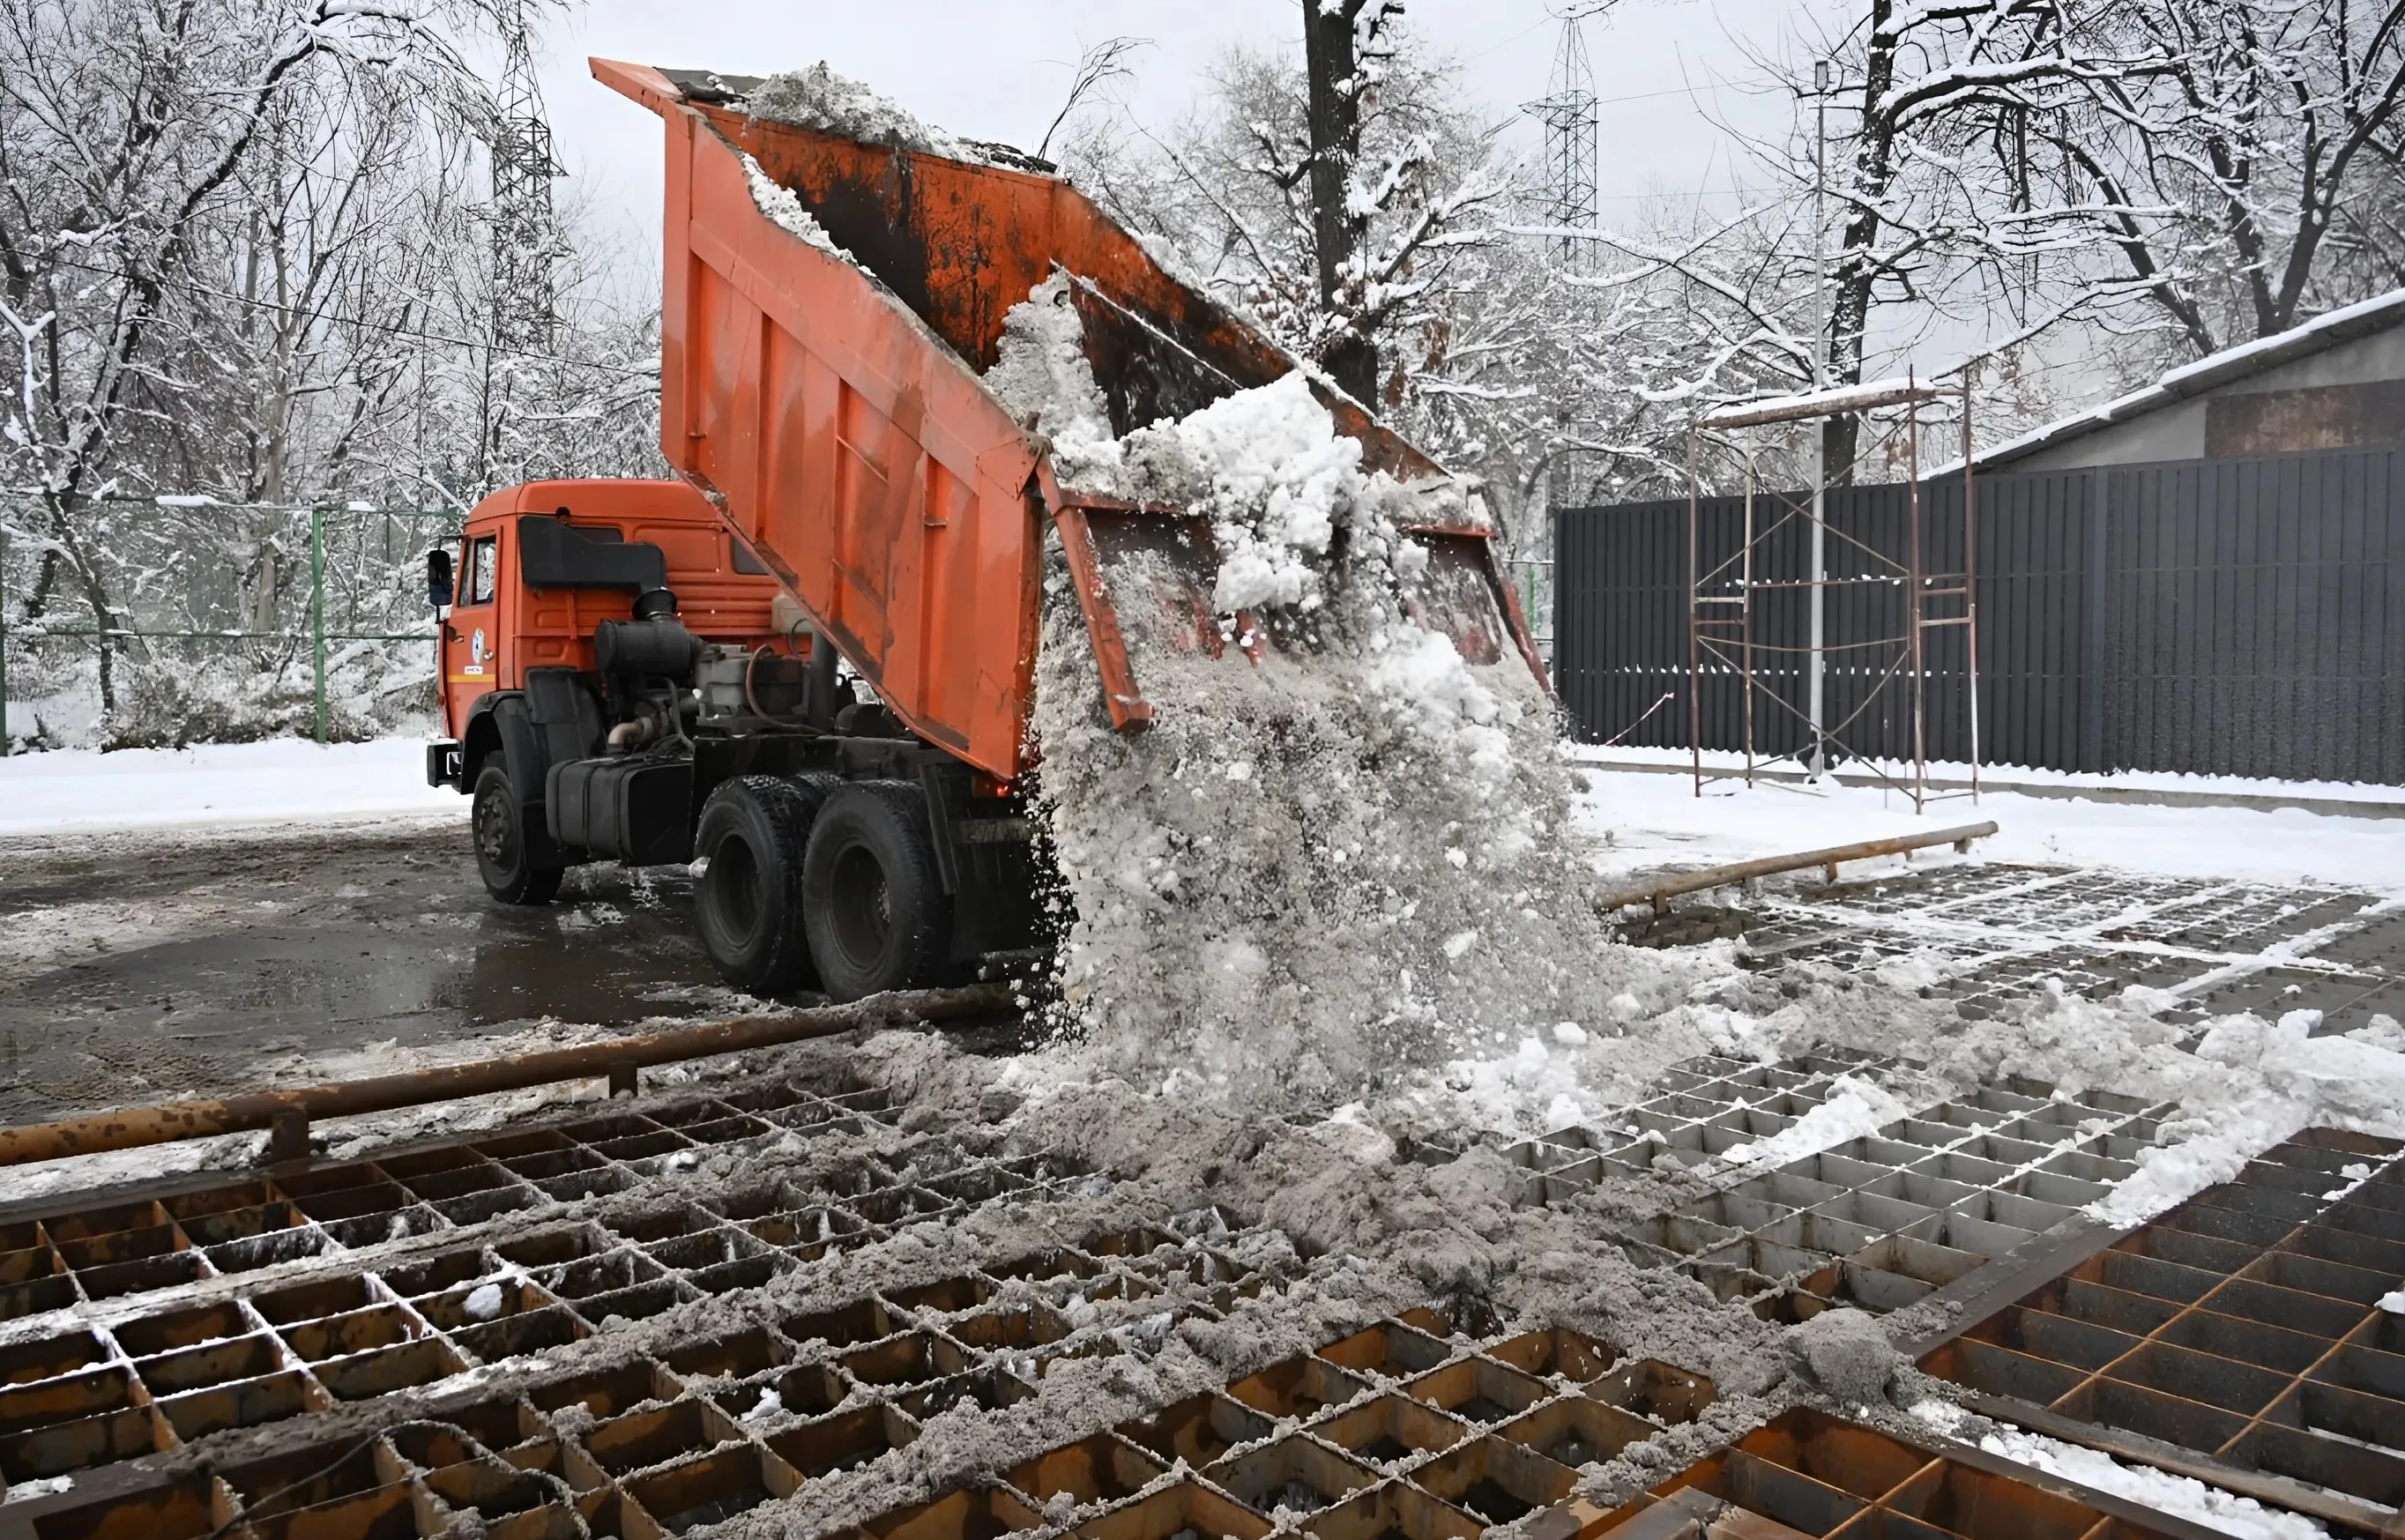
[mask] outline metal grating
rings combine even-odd
[[[319,1421],[404,1390],[421,1400],[495,1365],[557,1351],[685,1304],[746,1292],[919,1221],[961,1219],[980,1204],[1094,1195],[1108,1183],[1055,1156],[991,1156],[971,1138],[921,1138],[884,1159],[859,1156],[695,1198],[677,1177],[706,1143],[734,1141],[759,1154],[797,1131],[860,1130],[889,1105],[875,1089],[826,1096],[775,1082],[728,1095],[403,1151],[110,1205],[77,1202],[0,1228],[12,1314],[43,1311],[0,1350],[0,1474],[14,1503],[27,1483],[60,1483],[228,1432],[292,1422],[285,1442],[306,1441]],[[601,1377],[630,1405],[731,1375],[742,1380],[693,1416],[742,1417],[773,1381],[778,1405],[839,1404],[874,1385],[890,1400],[893,1429],[966,1396],[995,1406],[1020,1395],[1053,1357],[1121,1351],[1123,1338],[1094,1320],[1097,1302],[1160,1296],[1158,1324],[1227,1306],[1260,1287],[1245,1267],[1197,1237],[1146,1231],[1090,1237],[1093,1252],[1047,1251],[872,1299],[828,1319],[796,1318],[733,1342],[699,1343]],[[809,1386],[777,1379],[809,1341],[846,1348]],[[1224,1216],[1206,1209],[1185,1222],[1225,1236]]]
[[[2074,994],[2106,999],[2135,984],[2179,995],[2166,1018],[2195,1024],[2213,1015],[2250,1009],[2274,1015],[2298,1004],[2323,1009],[2329,1030],[2359,1026],[2378,1010],[2396,1011],[2398,905],[2380,894],[2322,886],[2157,877],[2025,866],[1954,866],[1892,877],[1772,894],[1750,902],[1746,933],[1757,967],[1807,959],[1864,971],[1904,954],[1927,959],[1940,973],[1933,992],[1953,1000],[1965,1016],[1985,1017],[2022,1006],[2051,978]]]
[[[1211,1209],[1006,1258],[803,1309],[768,1286],[909,1225],[970,1221],[983,1204],[1100,1197],[1109,1183],[1052,1155],[1011,1155],[981,1129],[902,1132],[884,1092],[770,1080],[329,1164],[184,1180],[138,1201],[62,1198],[1,1227],[0,1284],[21,1316],[0,1353],[0,1530],[33,1540],[654,1540],[726,1520],[916,1441],[930,1417],[981,1416],[997,1441],[978,1481],[842,1530],[848,1540],[988,1540],[1027,1529],[1110,1540],[1301,1533],[1329,1540],[1461,1540],[1546,1509],[1594,1535],[1598,1516],[1570,1497],[1574,1471],[1697,1415],[1713,1387],[1669,1364],[1625,1363],[1567,1329],[1472,1342],[1421,1310],[1062,1449],[1014,1446],[1007,1409],[1041,1394],[1059,1363],[1151,1351],[1184,1318],[1225,1319],[1270,1283],[1239,1260],[1271,1237]],[[2111,1421],[2121,1396],[2239,1421],[2243,1437],[2190,1447],[2296,1477],[2308,1446],[2382,1502],[2405,1461],[2382,1425],[2405,1426],[2405,1349],[2369,1281],[2405,1275],[2405,1181],[2394,1147],[2331,1134],[2303,1139],[2099,1258],[2106,1232],[2065,1233],[2155,1138],[2158,1108],[2007,1079],[1772,1171],[1714,1164],[1734,1145],[1775,1136],[1824,1102],[1836,1078],[1895,1066],[1843,1052],[1766,1065],[1708,1057],[1681,1065],[1610,1129],[1568,1128],[1509,1146],[1526,1203],[1566,1204],[1643,1264],[1677,1268],[1769,1318],[1796,1320],[1841,1301],[1878,1310],[2034,1277],[2050,1245],[2089,1261],[1939,1351],[1997,1364],[2073,1377],[2043,1396],[2052,1414]],[[2060,1480],[1981,1467],[1976,1451],[1896,1444],[1874,1457],[1832,1452],[1886,1437],[1797,1413],[1610,1518],[1635,1537],[1706,1501],[1811,1534],[2138,1534]],[[1721,1185],[1641,1220],[1587,1199],[1604,1181],[1668,1168]],[[2168,1378],[2205,1357],[2247,1388],[2282,1374],[2281,1389],[2239,1412],[2218,1384]],[[2045,1342],[2131,1337],[2129,1351],[2091,1363],[2032,1348]],[[713,1149],[743,1156],[738,1190],[691,1170]],[[737,1309],[632,1326],[714,1297]],[[1436,1139],[1411,1153],[1440,1163],[1466,1146]],[[2328,1351],[2307,1363],[2292,1338],[2319,1332]],[[867,1135],[845,1149],[794,1135]],[[2150,1295],[2102,1268],[2143,1271]],[[1909,1459],[1892,1481],[1858,1474]]]
[[[92,1501],[51,1504],[31,1522],[35,1540],[304,1540],[324,1536],[403,1540],[457,1533],[466,1509],[498,1540],[653,1540],[717,1523],[912,1442],[924,1418],[970,1399],[992,1410],[1032,1393],[1054,1333],[1023,1315],[1004,1319],[977,1308],[976,1280],[934,1286],[916,1309],[884,1296],[504,1394],[470,1397],[374,1432],[184,1471]],[[1648,1360],[1621,1365],[1577,1333],[1540,1330],[1475,1345],[1447,1338],[1443,1319],[1420,1310],[1070,1446],[1023,1452],[994,1477],[867,1520],[847,1533],[884,1540],[951,1540],[1039,1528],[1058,1533],[1064,1501],[1090,1540],[1156,1540],[1188,1530],[1258,1540],[1285,1524],[1330,1540],[1368,1540],[1395,1530],[1422,1540],[1460,1540],[1568,1498],[1577,1468],[1690,1419],[1714,1397],[1709,1380]],[[1118,1238],[1121,1269],[1094,1253],[1053,1253],[1020,1274],[1057,1281],[1066,1294],[1192,1263],[1191,1247],[1141,1234]]]
[[[2238,1473],[2261,1472],[2386,1505],[2405,1503],[2405,1317],[2379,1305],[2405,1278],[2405,1163],[2395,1141],[2316,1129],[2265,1153],[2239,1174],[2089,1257],[1922,1358],[1926,1370],[1999,1399],[1999,1415],[2034,1406],[2060,1421],[2121,1430],[2201,1455]]]
[[[1677,1267],[1727,1300],[1744,1300],[1764,1316],[1794,1321],[1838,1302],[1883,1312],[1905,1307],[2064,1225],[2136,1169],[2136,1153],[2154,1141],[2164,1108],[2100,1091],[2064,1099],[2044,1084],[2013,1077],[1885,1126],[1877,1133],[1742,1179],[1636,1225],[1598,1216],[1638,1265]],[[1737,1146],[1776,1136],[1824,1101],[1835,1075],[1879,1069],[1885,1061],[1849,1056],[1796,1059],[1767,1066],[1709,1057],[1684,1063],[1664,1076],[1668,1091],[1627,1111],[1624,1126],[1605,1132],[1572,1127],[1511,1146],[1506,1153],[1523,1168],[1521,1203],[1566,1204],[1607,1177],[1633,1177],[1661,1163],[1704,1169]]]
[[[1580,1531],[1580,1535],[1640,1540],[1709,1535],[1737,1540],[1791,1540],[1797,1535],[1868,1540],[2120,1540],[2188,1532],[2175,1520],[2161,1528],[2135,1519],[2127,1505],[2055,1481],[2041,1487],[2034,1477],[1957,1447],[1941,1453],[1839,1419],[1800,1409],[1787,1414]]]
[[[614,1194],[696,1163],[705,1149],[780,1137],[852,1131],[892,1116],[886,1093],[872,1089],[822,1096],[781,1084],[606,1116],[189,1191],[165,1199],[76,1209],[0,1225],[0,1320],[117,1300],[311,1258],[481,1225],[505,1214]],[[1023,1187],[1052,1179],[1042,1164],[999,1162],[982,1178],[963,1173],[920,1187],[890,1172],[863,1174],[882,1189],[848,1210],[842,1202],[802,1204],[808,1210],[725,1219],[744,1234],[730,1239],[727,1263],[808,1254],[811,1244],[838,1245],[871,1237],[900,1210],[959,1208],[962,1183]],[[671,1285],[680,1299],[721,1291],[754,1267]],[[827,1232],[811,1242],[775,1239],[777,1221],[822,1223]]]

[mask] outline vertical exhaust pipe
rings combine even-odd
[[[804,714],[809,725],[821,731],[833,731],[837,711],[836,695],[839,657],[837,649],[823,635],[813,631],[810,637],[811,649],[805,683]]]

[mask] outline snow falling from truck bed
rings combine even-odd
[[[1036,716],[1047,826],[1077,915],[1060,960],[1064,1043],[1025,1058],[1022,1079],[1065,1086],[1123,1077],[1139,1098],[1172,1105],[1223,1098],[1261,1115],[1366,1095],[1356,1113],[1389,1129],[1536,1128],[1603,1118],[1663,1066],[1701,1052],[1768,1060],[1826,1042],[1922,1061],[1949,1080],[2002,1070],[2172,1098],[2189,1114],[2165,1125],[2164,1150],[2112,1211],[2118,1223],[2168,1206],[2289,1130],[2313,1125],[2405,1133],[2397,1110],[2405,1060],[2384,1043],[2291,1042],[2290,1023],[2228,1018],[2269,1043],[2257,1065],[2224,1032],[2202,1056],[2176,1048],[2143,1001],[2103,1006],[2054,995],[1967,1032],[1944,1003],[1791,970],[1783,981],[1742,971],[1727,944],[1667,953],[1620,946],[1587,910],[1583,847],[1568,821],[1572,788],[1543,696],[1513,655],[1480,668],[1403,617],[1399,601],[1426,555],[1397,525],[1468,514],[1458,493],[1368,476],[1300,374],[1114,440],[1062,274],[1012,311],[988,389],[1024,425],[1046,435],[1062,484],[1186,508],[1209,519],[1223,559],[1211,597],[1232,641],[1236,609],[1274,609],[1308,644],[1279,643],[1256,665],[1234,645],[1216,660],[1146,632],[1140,571],[1115,568],[1137,681],[1158,713],[1151,733],[1125,736],[1108,727],[1080,609],[1056,556],[1045,587]],[[771,217],[795,213],[754,180],[754,193]]]
[[[1187,508],[1210,519],[1223,560],[1214,599],[1230,632],[1237,607],[1282,605],[1311,647],[1273,646],[1257,665],[1232,644],[1216,660],[1146,632],[1145,574],[1118,565],[1115,588],[1139,687],[1157,711],[1149,733],[1115,733],[1104,712],[1083,616],[1061,562],[1047,574],[1036,711],[1046,817],[1077,913],[1061,964],[1065,1015],[1100,1066],[1042,1055],[1062,1076],[1114,1069],[1139,1087],[1227,1098],[1262,1111],[1362,1096],[1374,1124],[1531,1127],[1596,1120],[1665,1064],[1707,1050],[1765,1061],[1827,1042],[1920,1062],[1958,1085],[2004,1072],[2173,1100],[2185,1108],[2108,1212],[2119,1224],[2162,1211],[2301,1127],[2405,1134],[2405,1060],[2384,1043],[2304,1038],[2299,1021],[2227,1017],[2190,1052],[2148,997],[2102,1003],[2044,990],[2005,1019],[1966,1024],[1942,1001],[1920,1000],[1908,968],[1891,983],[1746,973],[1726,945],[1666,953],[1618,945],[1587,907],[1592,880],[1566,821],[1574,792],[1546,701],[1512,653],[1483,668],[1403,617],[1398,597],[1416,575],[1413,494],[1359,469],[1357,445],[1337,434],[1298,374],[1113,441],[1060,276],[1012,311],[990,387],[1020,421],[1048,436],[1063,483]],[[1841,1141],[1857,1129],[1844,1121],[1798,1133],[1782,1155]],[[1860,1122],[1892,1115],[1892,1097],[1863,1086]]]
[[[1405,619],[1401,597],[1427,571],[1428,551],[1397,526],[1432,517],[1421,496],[1360,469],[1360,444],[1338,434],[1300,372],[1112,442],[1058,276],[1012,313],[990,388],[1053,441],[1056,469],[1070,483],[1188,509],[1211,521],[1221,560],[1211,602],[1229,642],[1217,659],[1156,633],[1141,565],[1114,564],[1110,578],[1139,686],[1156,710],[1150,732],[1124,735],[1108,724],[1078,603],[1058,562],[1047,581],[1036,712],[1045,813],[1077,915],[1060,966],[1068,1017],[1138,1081],[1345,1095],[1409,1070],[1509,1050],[1525,1033],[1600,1019],[1637,965],[1602,933],[1562,838],[1572,791],[1544,696],[1514,651],[1486,667],[1467,664],[1447,638]],[[1250,662],[1235,634],[1237,610],[1277,615],[1280,638]]]

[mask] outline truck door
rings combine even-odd
[[[443,632],[443,683],[446,724],[455,735],[465,727],[469,711],[478,697],[499,687],[499,667],[498,653],[501,633],[499,613],[499,533],[471,533],[464,541],[455,604]]]

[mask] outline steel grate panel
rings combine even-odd
[[[2066,1225],[2135,1170],[2137,1151],[2153,1144],[2167,1108],[2097,1090],[2062,1098],[2051,1086],[2015,1076],[1927,1109],[1857,1139],[1760,1173],[1712,1167],[1730,1148],[1776,1136],[1825,1099],[1835,1077],[1896,1067],[1872,1056],[1835,1052],[1765,1065],[1709,1056],[1676,1066],[1659,1081],[1664,1093],[1626,1110],[1616,1128],[1568,1127],[1509,1145],[1503,1153],[1520,1169],[1519,1205],[1568,1205],[1607,1178],[1636,1178],[1661,1164],[1721,1174],[1721,1186],[1636,1225],[1604,1215],[1596,1221],[1638,1264],[1673,1267],[1767,1318],[1795,1321],[1839,1303],[1881,1312],[1905,1307]]]
[[[2018,1007],[2049,978],[2074,993],[2105,999],[2134,984],[2177,994],[2163,1015],[2191,1023],[2240,1009],[2278,1013],[2301,1003],[2323,1009],[2330,1029],[2359,1025],[2378,1009],[2397,1014],[2398,951],[2405,940],[2405,912],[2381,894],[2320,885],[2151,877],[2074,869],[1963,865],[1766,895],[1749,903],[1745,930],[1754,966],[1808,959],[1864,972],[1905,953],[1926,959],[1940,974],[1932,992],[1952,999],[1966,1016],[1991,1016]]]
[[[2120,1429],[2195,1451],[2239,1471],[2260,1471],[2390,1506],[2405,1502],[2405,1318],[2379,1305],[2405,1275],[2405,1163],[2397,1141],[2316,1129],[2264,1153],[2230,1182],[2210,1189],[1978,1323],[1922,1358],[1924,1369],[1978,1392],[2032,1405],[2075,1421]]]
[[[45,1287],[73,1309],[0,1347],[0,1475],[34,1540],[411,1540],[455,1532],[460,1512],[513,1540],[648,1540],[715,1524],[914,1442],[927,1419],[966,1407],[999,1413],[1038,1393],[1057,1363],[1149,1349],[1179,1318],[1223,1316],[1264,1287],[1235,1255],[1248,1233],[1217,1209],[1099,1233],[801,1313],[754,1309],[752,1323],[608,1354],[609,1333],[681,1305],[760,1288],[914,1223],[958,1223],[984,1203],[1098,1194],[1105,1181],[1054,1156],[1007,1154],[978,1131],[901,1136],[884,1152],[825,1158],[721,1193],[679,1179],[711,1146],[773,1157],[795,1129],[864,1129],[893,1115],[884,1093],[770,1081],[132,1200],[62,1200],[0,1227],[0,1289]],[[1415,1311],[1062,1449],[1002,1449],[994,1478],[855,1525],[847,1540],[984,1540],[1032,1527],[1114,1540],[1299,1531],[1332,1540],[1468,1537],[1567,1500],[1567,1473],[1697,1415],[1710,1384],[1668,1364],[1625,1363],[1566,1329],[1470,1342],[1434,1313]],[[2095,1417],[2187,1421],[2262,1469],[2299,1472],[2391,1412],[2405,1342],[2363,1341],[2372,1246],[2405,1246],[2405,1186],[2346,1175],[2356,1155],[2304,1141],[2250,1167],[2244,1203],[2201,1199],[2146,1252],[2117,1249],[2035,1332],[2052,1357],[1981,1338],[1962,1347],[2046,1406],[2089,1389]],[[2130,1175],[2161,1109],[2007,1078],[1773,1170],[1710,1169],[1716,1187],[1638,1223],[1591,1212],[1633,1259],[1676,1268],[1766,1318],[1795,1320],[1839,1303],[1889,1310],[1977,1276]],[[1570,1204],[1606,1180],[1701,1167],[1736,1143],[1774,1136],[1823,1102],[1836,1078],[1895,1066],[1837,1051],[1767,1065],[1710,1057],[1678,1065],[1611,1128],[1568,1127],[1509,1145],[1526,1202]],[[1844,1533],[1984,1533],[1877,1503],[1887,1488],[1834,1518]],[[605,1350],[502,1395],[480,1385],[485,1368],[585,1344]],[[1741,1446],[1725,1456],[1756,1496],[1818,1478]],[[1451,1160],[1472,1141],[1433,1139],[1414,1157]],[[2276,1260],[2232,1283],[2224,1277],[2267,1247]],[[2320,1337],[2357,1351],[2306,1356]]]
[[[1095,1195],[1107,1182],[1055,1156],[996,1155],[973,1135],[921,1139],[898,1154],[770,1178],[729,1193],[689,1197],[672,1179],[707,1144],[761,1152],[797,1132],[858,1131],[891,1115],[885,1093],[865,1088],[824,1095],[774,1081],[730,1093],[406,1149],[114,1204],[65,1199],[0,1227],[7,1315],[61,1315],[47,1336],[36,1319],[0,1350],[0,1478],[13,1488],[73,1478],[229,1432],[288,1423],[304,1439],[312,1418],[403,1391],[429,1396],[485,1367],[567,1348],[681,1305],[756,1289],[828,1256],[892,1235],[888,1223],[963,1218],[978,1203]],[[1169,1316],[1222,1310],[1260,1289],[1248,1268],[1196,1236],[1164,1229],[1091,1236],[1095,1255],[1065,1249],[1017,1257],[855,1306],[858,1322],[797,1318],[737,1342],[700,1342],[631,1373],[653,1393],[743,1372],[691,1416],[741,1417],[770,1399],[837,1406],[877,1386],[907,1421],[968,1397],[998,1407],[1058,1356],[1118,1351],[1107,1330],[1075,1335],[1066,1317],[1101,1300],[1161,1297]],[[846,1347],[815,1378],[787,1369],[830,1337]],[[1204,1210],[1186,1222],[1225,1235],[1224,1215]]]
[[[1806,1409],[1780,1417],[1624,1505],[1581,1527],[1581,1535],[1654,1539],[1708,1534],[1774,1540],[1797,1534],[1843,1540],[2131,1540],[2168,1533],[2119,1511],[2035,1483],[2026,1476],[1959,1448],[1941,1453],[1842,1420]]]
[[[96,1501],[49,1504],[30,1524],[35,1540],[351,1537],[406,1540],[452,1533],[471,1507],[488,1533],[524,1540],[653,1540],[722,1521],[913,1442],[924,1419],[973,1398],[991,1410],[1033,1393],[1049,1333],[1019,1321],[997,1345],[976,1345],[974,1304],[937,1323],[876,1295],[854,1305],[682,1347],[663,1356],[540,1381],[509,1395],[474,1395],[373,1432],[184,1471]],[[992,1478],[867,1520],[844,1533],[883,1540],[1051,1530],[1063,1500],[1090,1516],[1080,1534],[1166,1537],[1202,1520],[1211,1533],[1265,1535],[1288,1521],[1315,1535],[1369,1538],[1394,1530],[1462,1538],[1568,1498],[1575,1468],[1690,1420],[1714,1398],[1710,1381],[1651,1360],[1622,1364],[1574,1332],[1532,1332],[1470,1344],[1431,1311],[1416,1311],[1066,1447],[1027,1451]],[[1109,1271],[1092,1254],[1060,1258],[1070,1289]],[[1133,1266],[1186,1267],[1172,1240]],[[1475,1393],[1507,1379],[1527,1390],[1500,1404]]]

